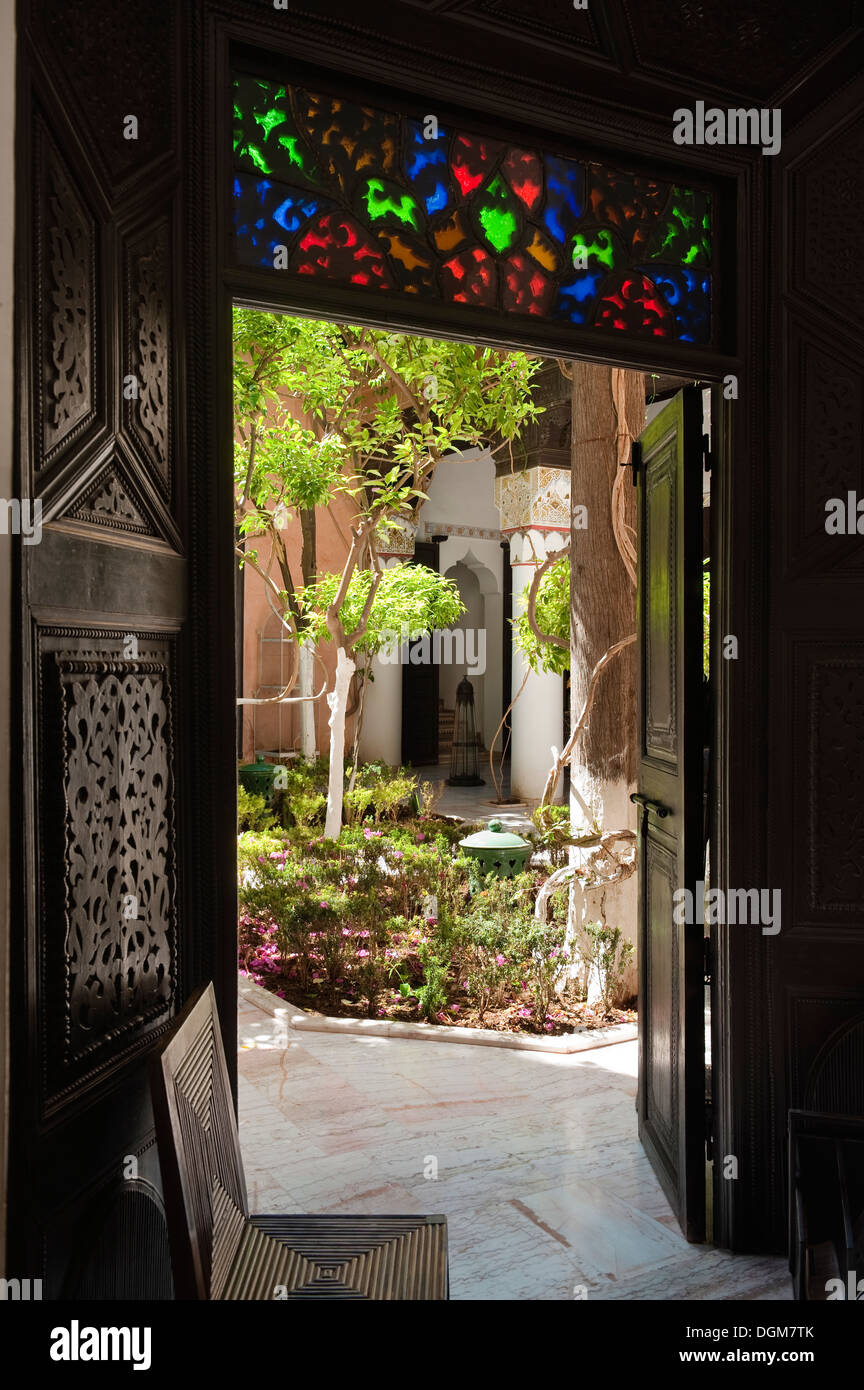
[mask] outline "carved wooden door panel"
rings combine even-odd
[[[671,400],[642,433],[638,487],[639,573],[637,612],[639,667],[638,861],[639,885],[639,1134],[687,1239],[704,1239],[704,1042],[703,927],[694,920],[693,897],[702,862],[703,707],[701,662],[702,410],[700,391],[688,387]],[[689,890],[691,911],[683,922],[687,900],[674,897],[680,889]]]
[[[167,1026],[183,993],[177,846],[185,805],[178,768],[180,685],[187,583],[182,524],[184,497],[180,232],[170,115],[172,28],[169,6],[149,7],[143,31],[133,8],[114,17],[63,6],[62,26],[47,3],[33,6],[30,21],[41,56],[52,55],[55,70],[43,72],[38,58],[22,63],[20,86],[21,182],[31,193],[19,203],[20,496],[42,501],[42,529],[21,544],[20,921],[13,962],[10,1274],[43,1279],[45,1297],[165,1297],[172,1292],[146,1078],[145,1050]],[[64,45],[78,44],[72,63]]]

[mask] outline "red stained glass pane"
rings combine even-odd
[[[501,150],[502,146],[500,142],[459,134],[454,138],[451,155],[451,166],[454,177],[464,197],[468,196],[478,188],[489,171]]]
[[[670,337],[674,327],[673,316],[667,304],[659,294],[656,286],[646,276],[627,273],[617,277],[613,283],[605,288],[598,301],[594,320],[595,326],[662,337]]]
[[[469,303],[486,307],[495,307],[497,298],[497,270],[492,256],[481,248],[475,247],[452,258],[443,265],[441,271],[441,286],[445,298],[454,302]]]
[[[555,293],[555,287],[533,260],[521,254],[510,257],[502,269],[502,306],[506,311],[540,316],[544,316],[549,312]]]
[[[533,152],[514,148],[509,150],[502,163],[501,170],[513,191],[530,213],[538,207],[543,190],[543,168],[539,156]]]
[[[299,240],[290,268],[297,274],[308,275],[359,285],[392,288],[393,280],[379,246],[351,216],[333,212],[319,218]]]

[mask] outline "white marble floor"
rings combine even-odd
[[[452,1047],[417,1041],[293,1032],[246,1001],[240,1001],[240,1134],[251,1208],[255,1212],[445,1213],[448,1218],[452,1298],[464,1300],[570,1300],[583,1285],[588,1299],[755,1300],[792,1297],[784,1260],[738,1256],[685,1242],[637,1139],[634,1105],[637,1043],[623,1043],[568,1057],[496,1049]]]
[[[495,806],[494,801],[496,793],[488,765],[488,754],[481,755],[480,775],[484,778],[484,785],[479,787],[448,787],[445,780],[449,774],[449,764],[420,766],[414,770],[422,781],[429,781],[436,785],[444,782],[444,789],[435,809],[437,814],[454,817],[471,822],[488,822],[494,819],[500,820],[506,829],[521,834],[530,833],[534,828],[525,807]],[[509,763],[504,765],[502,790],[505,797],[510,794]]]

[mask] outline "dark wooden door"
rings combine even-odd
[[[176,10],[154,3],[141,15],[81,14],[77,6],[60,24],[45,5],[26,13],[19,78],[19,174],[28,195],[18,200],[20,495],[42,500],[42,538],[20,547],[20,718],[17,778],[21,799],[17,920],[13,959],[10,1275],[43,1278],[44,1297],[171,1297],[172,1283],[146,1073],[146,1051],[169,1024],[183,996],[184,962],[179,868],[191,811],[179,765],[187,750],[182,734],[187,595],[187,473],[184,447],[182,221],[171,110]]]
[[[403,667],[402,702],[402,758],[404,763],[416,766],[438,764],[438,729],[439,667],[433,661],[415,665],[411,663],[410,658]],[[417,542],[413,562],[434,570],[438,570],[438,547],[430,542]],[[419,646],[419,642],[410,644],[411,653]]]
[[[639,570],[637,621],[639,657],[639,939],[639,1131],[642,1142],[688,1240],[704,1239],[704,1016],[703,931],[693,899],[703,860],[703,704],[701,667],[702,409],[700,392],[689,387],[674,397],[643,432],[638,484]],[[675,897],[679,890],[689,890],[690,900]]]

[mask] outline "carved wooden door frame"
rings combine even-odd
[[[239,269],[230,261],[230,167],[218,152],[230,149],[230,90],[232,53],[240,52],[248,65],[254,61],[251,27],[211,20],[203,46],[211,79],[209,104],[216,112],[209,148],[208,195],[220,209],[218,266],[214,268],[212,334],[216,349],[217,390],[212,404],[219,431],[217,452],[223,476],[231,474],[228,447],[233,436],[230,408],[231,335],[230,311],[232,303],[386,326],[396,318],[407,331],[443,334],[511,348],[527,346],[552,356],[581,356],[630,368],[693,374],[695,367],[687,346],[651,343],[598,341],[590,330],[556,333],[557,327],[514,319],[498,331],[482,331],[443,306],[425,304],[414,314],[390,303],[376,316],[374,300],[359,304],[351,292],[317,281],[305,291],[295,283],[287,290],[272,276]],[[719,211],[719,225],[738,275],[734,287],[718,267],[714,294],[727,338],[738,343],[737,352],[699,352],[699,376],[708,383],[747,376],[754,344],[747,323],[756,313],[757,256],[744,235],[747,221],[759,226],[760,202],[753,157],[746,151],[725,150],[711,162],[711,175],[728,196]],[[282,62],[313,65],[331,85],[343,76],[348,89],[360,97],[380,89],[380,67],[367,50],[322,50],[319,36],[301,28],[289,45],[271,41],[266,55],[259,49],[258,60],[276,74]],[[556,108],[545,107],[535,127],[534,139],[542,148],[546,131],[552,140],[563,131],[589,149],[597,140],[597,113],[571,98]],[[615,134],[623,152],[628,125],[630,141],[638,143],[645,164],[666,170],[670,146],[654,125],[641,120],[616,124],[613,119],[601,133],[610,145]],[[524,127],[527,112],[537,111],[528,92],[525,101],[484,91],[482,82],[476,96],[488,113],[493,108],[510,129]],[[714,565],[721,571],[729,554],[730,470],[717,468],[718,518]],[[435,100],[458,112],[464,112],[464,90],[439,68],[434,75]],[[402,86],[420,100],[431,79],[427,62],[425,85],[414,67],[388,74],[387,93]],[[740,411],[747,418],[736,434],[739,465],[747,458],[747,439],[755,428],[756,402],[750,397]],[[728,1241],[728,1223],[722,1213],[727,1194],[722,1189],[715,1193],[715,1232]],[[728,427],[717,450],[717,459],[731,462],[731,431]],[[717,621],[722,626],[730,592],[727,584],[719,593]],[[718,838],[711,857],[723,874],[724,841]],[[729,737],[715,737],[715,761],[729,748]],[[691,166],[704,180],[710,173],[696,154]],[[728,973],[718,972],[718,996],[727,986]],[[477,107],[463,117],[469,127],[477,122]],[[220,523],[227,535],[227,512]]]

